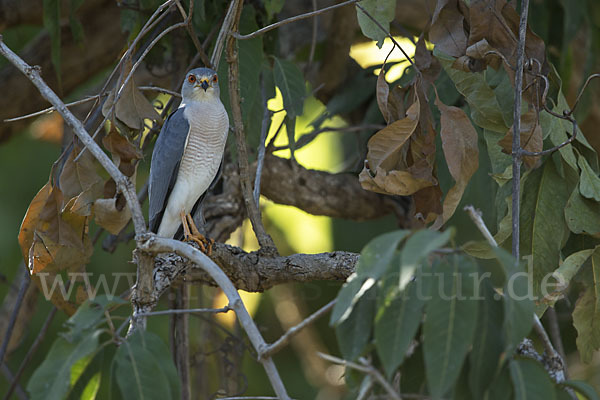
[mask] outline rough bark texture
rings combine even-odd
[[[237,288],[251,292],[261,292],[279,284],[295,282],[305,282],[329,280],[344,282],[354,271],[359,255],[354,253],[339,251],[329,253],[311,254],[296,254],[288,256],[271,257],[263,256],[256,252],[248,253],[237,247],[216,242],[213,248],[211,259],[218,264]],[[197,268],[193,263],[174,253],[160,254],[155,259],[155,287],[159,295],[165,290],[179,277],[185,273],[185,281],[191,280],[211,285],[215,285],[208,275]]]

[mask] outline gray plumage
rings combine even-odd
[[[215,71],[205,68],[197,68],[188,73],[182,87],[183,105],[167,119],[155,144],[151,163],[149,193],[149,229],[163,237],[173,237],[181,224],[181,214],[190,214],[195,208],[217,174],[222,158],[229,125],[228,117],[224,107],[219,98],[219,87]]]

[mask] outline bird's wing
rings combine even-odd
[[[151,161],[149,191],[149,229],[153,232],[157,232],[165,209],[167,205],[168,197],[175,184],[187,137],[189,133],[190,126],[184,115],[184,108],[182,107],[170,115],[164,124],[159,135],[154,148]]]

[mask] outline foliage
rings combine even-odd
[[[382,375],[399,393],[440,398],[491,399],[569,398],[573,392],[588,399],[599,398],[594,388],[579,380],[556,380],[543,363],[522,354],[522,341],[531,334],[534,313],[540,316],[568,295],[575,301],[569,312],[577,335],[575,342],[579,357],[587,364],[600,347],[600,174],[597,150],[574,121],[590,110],[584,101],[578,110],[569,105],[566,79],[573,56],[568,49],[579,22],[593,18],[576,7],[566,7],[561,56],[548,55],[552,39],[548,27],[538,37],[539,20],[526,30],[526,60],[520,137],[523,149],[533,154],[552,149],[547,155],[526,154],[520,192],[520,250],[523,260],[514,260],[508,252],[512,237],[512,140],[518,13],[513,1],[438,0],[427,32],[420,32],[411,65],[397,82],[386,82],[387,62],[383,62],[377,78],[370,72],[355,75],[351,84],[323,99],[325,111],[309,122],[315,132],[325,127],[327,119],[336,116],[366,124],[385,123],[383,128],[357,135],[358,153],[367,157],[357,178],[364,189],[386,196],[405,196],[411,199],[410,229],[397,230],[369,238],[353,273],[339,290],[329,321],[346,365],[346,385],[356,393],[384,394],[384,389],[374,383]],[[182,389],[169,350],[162,339],[149,331],[137,332],[123,340],[109,318],[117,305],[102,296],[89,300],[81,282],[74,282],[76,295],[66,298],[56,291],[49,300],[69,316],[67,331],[58,336],[26,386],[33,398],[95,398],[103,390],[124,398],[180,398]],[[42,288],[41,279],[58,278],[68,272],[84,272],[94,252],[89,226],[98,226],[115,235],[124,230],[131,216],[122,193],[76,139],[53,165],[48,181],[31,201],[19,233],[19,245],[35,284]],[[305,138],[295,135],[297,120],[306,114],[308,83],[303,53],[283,54],[276,44],[284,38],[275,30],[249,40],[239,40],[241,111],[252,158],[258,157],[262,129],[278,133],[284,125],[291,157]],[[129,75],[136,62],[133,51],[126,53],[116,77],[117,85],[105,93],[101,143],[120,170],[134,184],[144,153],[163,116]],[[395,15],[396,1],[362,1],[355,11],[363,35],[382,47]],[[285,2],[275,0],[245,4],[240,21],[240,34],[250,33],[278,18]],[[499,247],[482,240],[465,241],[467,228],[459,223],[461,206],[473,202],[491,212],[483,216]],[[44,0],[44,25],[51,36],[52,60],[59,78],[61,71],[61,1]],[[226,2],[196,3],[191,28],[200,38],[213,38],[212,25],[226,14]],[[142,1],[122,10],[122,27],[134,38],[160,2]],[[280,93],[285,115],[281,126],[263,126],[266,101],[276,96],[276,87]],[[177,52],[177,42],[167,36],[147,57],[150,64]],[[83,1],[70,1],[69,19],[72,31],[83,41],[82,28],[75,14]],[[231,116],[230,79],[220,79],[222,101]],[[227,58],[222,55],[218,74],[227,77]],[[223,363],[232,365],[229,342]],[[491,190],[479,189],[482,178]],[[363,365],[357,373],[351,363]]]

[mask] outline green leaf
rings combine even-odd
[[[103,332],[99,330],[88,333],[76,341],[70,342],[64,338],[60,337],[56,339],[42,364],[36,369],[29,381],[27,387],[32,399],[56,400],[62,400],[66,395],[70,387],[72,368],[78,361],[87,357],[94,353],[98,349],[99,343],[99,336]]]
[[[578,393],[584,395],[587,400],[600,400],[600,397],[597,391],[590,385],[582,381],[572,380],[566,380],[568,381],[561,382],[560,386],[564,387],[568,387],[572,389]]]
[[[69,328],[69,332],[63,335],[70,341],[77,340],[84,332],[95,329],[100,324],[104,321],[104,312],[109,307],[118,304],[125,304],[125,301],[117,297],[109,297],[105,295],[100,295],[92,299],[86,300],[68,320],[66,321],[65,326]]]
[[[582,197],[579,190],[575,188],[570,197],[564,210],[566,222],[571,232],[578,234],[581,233],[586,233],[592,235],[600,234],[600,203]]]
[[[279,13],[282,9],[285,2],[285,0],[264,0],[264,6],[267,13],[267,19],[270,21],[276,13]]]
[[[504,298],[504,322],[503,326],[505,347],[505,352],[510,355],[517,347],[520,342],[530,331],[532,326],[534,309],[533,296],[533,291],[529,284],[528,274],[523,269],[521,265],[516,265],[515,259],[511,255],[501,248],[494,248],[497,259],[505,271],[506,281],[503,288]]]
[[[402,268],[400,280],[400,288],[403,288],[413,274],[418,264],[433,251],[446,244],[454,233],[454,229],[450,228],[442,233],[427,229],[420,230],[416,232],[408,238],[402,250],[401,259]]]
[[[180,398],[180,383],[174,363],[167,347],[159,337],[147,331],[142,332],[137,331],[121,344],[115,355],[115,373],[117,382],[123,397],[129,399],[142,399],[146,400],[155,399],[164,400]]]
[[[585,363],[589,363],[592,359],[594,351],[600,349],[600,309],[596,308],[597,298],[593,287],[588,287],[583,292],[575,304],[575,308],[572,314],[573,321],[573,325],[577,331],[577,336],[576,343],[581,359]]]
[[[387,31],[389,32],[389,25],[395,16],[396,0],[363,0],[359,3],[366,11],[372,17]],[[358,22],[363,34],[370,39],[377,41],[377,46],[381,48],[387,34],[361,10],[357,6],[356,8]]]
[[[588,249],[579,251],[570,255],[565,259],[560,267],[556,270],[554,274],[557,278],[558,284],[555,291],[550,293],[550,300],[549,305],[553,305],[560,297],[561,293],[567,289],[571,280],[579,270],[583,264],[587,261],[597,247],[594,249]]]
[[[489,279],[485,279],[479,287],[482,292],[483,299],[479,301],[479,308],[478,312],[476,334],[474,338],[473,345],[469,358],[470,367],[469,372],[469,384],[473,397],[477,399],[483,398],[484,393],[488,386],[492,381],[498,369],[500,362],[500,357],[504,348],[502,333],[503,309],[503,303],[500,297],[495,291],[492,286]]]
[[[564,208],[567,203],[570,191],[568,183],[558,173],[553,162],[546,162],[542,168],[532,171],[524,181],[523,186],[521,209],[521,244],[520,248],[522,256],[531,263],[534,294],[537,298],[542,295],[540,285],[546,277],[558,268],[563,237],[565,229]]]
[[[284,107],[287,113],[291,117],[295,117],[303,114],[304,101],[306,94],[304,79],[302,73],[294,63],[274,57],[274,62],[273,71],[275,84],[280,90],[282,95]]]
[[[581,195],[586,198],[595,200],[600,202],[600,178],[590,166],[586,159],[581,155],[579,155],[578,162],[581,172],[579,184],[579,188]]]
[[[428,302],[426,319],[423,327],[424,343],[424,354],[428,387],[433,398],[441,398],[450,388],[458,377],[464,360],[468,350],[471,345],[475,331],[478,302],[475,300],[473,278],[476,268],[472,260],[464,256],[455,255],[434,264],[433,273],[432,298]]]
[[[514,400],[551,400],[555,399],[556,395],[553,384],[548,374],[541,364],[530,358],[523,358],[511,359],[509,365],[511,379],[512,379],[515,395]]]
[[[508,363],[505,362],[499,374],[493,379],[487,392],[484,400],[509,400],[513,399],[513,387],[511,379],[510,372],[508,367]]]
[[[375,343],[378,354],[381,359],[388,377],[392,377],[394,372],[398,366],[402,364],[407,351],[416,333],[422,319],[422,310],[425,302],[419,290],[423,282],[411,281],[403,291],[390,302],[380,309],[375,321]]]
[[[493,90],[488,86],[483,72],[474,73],[461,71],[453,68],[454,58],[442,54],[434,49],[434,54],[440,61],[445,70],[455,84],[457,89],[465,98],[471,109],[471,117],[474,123],[481,128],[505,134],[509,128],[505,123],[500,106]]]
[[[54,66],[58,81],[61,86],[61,29],[60,25],[61,9],[61,0],[43,0],[43,22],[44,26],[48,31],[51,41],[51,59]]]
[[[71,384],[72,388],[69,393],[68,399],[95,399],[100,387],[101,377],[101,370],[104,359],[104,347],[101,347],[97,353],[92,356],[85,357],[77,362],[71,369]]]
[[[366,292],[355,305],[348,317],[336,326],[336,334],[339,347],[344,359],[349,360],[354,360],[362,353],[365,347],[370,341],[375,309],[375,300],[376,288],[374,287]]]
[[[352,310],[353,305],[358,301],[364,292],[372,286],[383,274],[387,270],[399,244],[410,232],[406,230],[398,230],[381,235],[373,239],[364,247],[362,251],[356,267],[356,274],[351,275],[338,294],[336,304],[333,309],[330,319],[330,324],[333,325],[342,321],[347,317]]]

